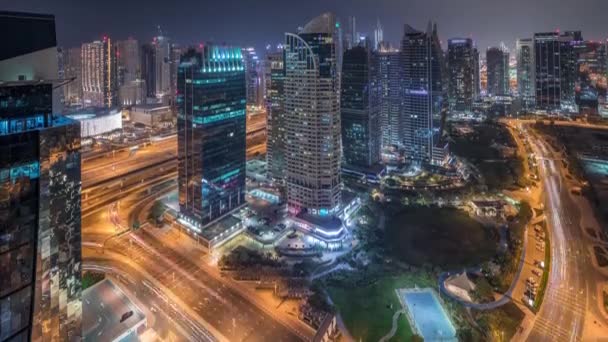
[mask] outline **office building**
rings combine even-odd
[[[304,214],[316,217],[330,217],[338,212],[340,205],[340,192],[341,130],[339,110],[339,81],[337,72],[335,18],[332,13],[325,13],[313,19],[302,28],[298,34],[285,33],[285,67],[286,73],[284,85],[285,96],[286,158],[286,176],[288,207],[292,215]],[[333,228],[341,229],[341,224],[331,224]]]
[[[7,34],[0,53],[0,180],[0,226],[2,230],[0,245],[0,341],[80,341],[82,327],[81,276],[80,151],[79,124],[67,118],[52,114],[60,112],[62,104],[58,102],[61,80],[57,80],[58,71],[54,16],[26,13],[0,12],[0,31],[5,32],[19,32],[18,36]]]
[[[261,67],[259,59],[254,48],[251,47],[243,49],[242,53],[244,61],[243,62],[245,67],[246,81],[247,103],[248,105],[261,106],[263,102],[263,90],[261,82]]]
[[[152,44],[143,44],[141,51],[141,77],[145,82],[145,91],[146,97],[150,98],[154,98],[156,95],[156,69],[155,65],[156,55],[155,46]]]
[[[63,86],[64,98],[64,106],[79,106],[82,102],[82,79],[81,75],[82,71],[81,54],[81,47],[76,47],[63,50],[64,80],[70,80],[70,82]]]
[[[543,110],[549,112],[572,112],[577,111],[575,97],[575,86],[578,75],[578,54],[582,41],[582,37],[579,31],[568,31],[561,34],[557,32],[535,33],[534,38],[535,68],[536,88],[536,109]]]
[[[383,33],[383,28],[381,24],[379,19],[378,18],[374,32],[373,49],[374,51],[380,49],[381,44],[384,40]]]
[[[182,55],[178,72],[178,94],[176,99],[178,110],[177,126],[178,136],[178,178],[180,213],[199,234],[203,232],[202,228],[212,222],[219,219],[245,203],[246,145],[246,101],[245,72],[240,48],[215,45],[205,45],[198,49],[190,49]]]
[[[170,104],[172,105],[174,101],[175,95],[177,92],[177,79],[178,69],[182,52],[182,48],[174,43],[171,47],[171,60],[170,64],[171,84],[171,95],[169,101]]]
[[[534,38],[535,72],[535,90],[536,94],[535,98],[536,108],[545,111],[556,111],[561,109],[561,89],[560,66],[559,62],[560,58],[560,50],[559,33],[555,32],[550,32],[546,33],[535,33]]]
[[[127,85],[140,78],[140,61],[141,63],[140,51],[138,41],[132,38],[125,40],[116,42],[117,50],[118,85],[120,86]]]
[[[442,70],[444,61],[436,26],[429,24],[425,32],[415,30],[410,25],[405,25],[404,35],[402,40],[401,51],[402,82],[401,86],[402,102],[402,117],[403,147],[407,158],[420,162],[438,164],[444,160],[447,152],[447,147],[441,139],[442,131],[442,124],[447,110],[446,95],[444,91]]]
[[[486,54],[487,76],[487,94],[491,96],[506,96],[510,94],[509,89],[509,52],[503,43],[500,47],[491,47],[487,49]]]
[[[403,133],[401,130],[404,126],[401,114],[401,95],[400,91],[401,83],[399,75],[401,71],[400,62],[400,54],[398,50],[389,47],[381,46],[381,48],[373,54],[373,60],[375,73],[374,77],[376,80],[380,92],[379,99],[380,103],[379,118],[381,145],[384,149],[390,146],[402,146],[403,138]]]
[[[267,116],[267,150],[266,157],[269,177],[277,181],[283,181],[285,177],[285,157],[286,141],[285,110],[284,106],[285,96],[284,90],[285,74],[284,54],[282,50],[278,52],[270,53],[266,54],[267,68],[267,93],[266,98]]]
[[[533,39],[518,39],[516,44],[517,62],[517,92],[521,102],[522,110],[527,111],[534,109],[535,97],[535,68],[534,45]]]
[[[116,47],[113,41],[109,37],[105,36],[102,41],[97,41],[82,44],[81,52],[82,70],[83,102],[83,106],[110,107],[116,106],[117,102],[118,79],[116,53]]]
[[[476,65],[477,59],[476,55],[477,53],[471,38],[455,38],[448,40],[448,92],[449,108],[451,112],[470,112],[476,92],[475,86],[476,70],[479,67]]]
[[[171,94],[171,46],[169,38],[162,35],[161,31],[158,37],[154,37],[152,44],[154,51],[154,68],[155,82],[154,80],[155,88],[155,96],[158,98],[162,98]]]
[[[474,61],[473,60],[474,74],[473,88],[474,90],[474,100],[478,100],[481,96],[481,74],[480,55],[479,50],[475,47],[473,51],[473,55]]]
[[[381,135],[379,118],[380,112],[380,91],[377,79],[372,76],[376,74],[376,66],[372,62],[370,49],[359,46],[346,51],[343,60],[343,67],[341,75],[341,90],[340,107],[343,153],[343,159],[346,166],[370,167],[380,161]]]
[[[344,39],[343,49],[346,50],[350,49],[353,47],[358,45],[359,36],[356,30],[356,18],[353,16],[349,16],[347,20],[347,24],[346,29],[344,33]]]
[[[579,56],[585,49],[585,44],[580,31],[566,31],[559,36],[560,46],[560,56],[559,60],[560,66],[560,75],[561,87],[560,103],[561,111],[565,113],[576,114],[579,112],[576,102],[576,86],[579,75]]]
[[[607,65],[607,47],[605,43],[596,41],[586,41],[581,43],[582,47],[578,54],[578,74],[576,86],[576,102],[581,114],[593,115],[594,116],[598,115],[598,109],[600,102],[604,104],[606,99],[608,82],[607,81],[608,72]]]

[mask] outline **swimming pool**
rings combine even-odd
[[[457,341],[455,329],[432,289],[429,288],[425,289],[402,289],[398,290],[399,295],[402,302],[406,307],[408,311],[408,318],[411,324],[424,339],[426,341]]]

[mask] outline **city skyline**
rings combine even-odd
[[[478,0],[344,1],[283,2],[267,0],[260,4],[182,0],[170,4],[101,2],[83,4],[60,0],[49,7],[38,0],[24,0],[18,11],[0,10],[0,28],[5,42],[0,57],[0,342],[43,341],[316,341],[589,341],[608,336],[608,135],[608,40],[594,40],[604,27],[597,14],[608,7],[594,0],[569,5],[551,0],[484,2]],[[471,28],[483,33],[482,45],[463,32]]]
[[[523,0],[509,1],[484,1],[468,0],[455,2],[445,0],[400,2],[385,0],[373,2],[336,0],[329,3],[319,0],[303,3],[292,3],[269,0],[262,6],[230,0],[219,3],[204,1],[180,0],[178,7],[173,3],[120,2],[112,0],[101,3],[73,3],[68,0],[62,0],[49,3],[39,0],[27,0],[7,6],[6,10],[52,13],[57,17],[58,46],[74,47],[88,41],[98,40],[106,34],[116,40],[123,40],[132,37],[142,42],[151,41],[161,27],[164,34],[179,44],[188,45],[204,41],[252,46],[261,51],[267,44],[275,45],[283,42],[283,33],[296,31],[297,25],[322,12],[333,11],[345,27],[350,16],[356,16],[357,31],[373,39],[378,19],[383,27],[385,40],[397,45],[402,37],[404,22],[416,27],[425,27],[429,20],[437,22],[443,49],[447,49],[447,40],[455,37],[472,38],[480,51],[503,42],[511,49],[515,49],[516,39],[529,38],[533,32],[581,30],[589,40],[606,40],[608,32],[602,30],[603,24],[600,13],[608,12],[608,3],[600,0],[586,0],[577,2],[577,14],[573,15],[570,3],[556,3],[551,0],[543,0],[532,3]],[[212,13],[231,13],[231,20],[225,21]],[[105,25],[112,19],[122,25]],[[155,9],[146,11],[136,14],[146,7]],[[281,13],[290,13],[290,15],[277,15]]]

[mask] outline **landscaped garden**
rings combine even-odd
[[[505,127],[495,123],[484,123],[473,126],[474,132],[465,136],[454,136],[450,149],[454,154],[467,160],[477,167],[488,190],[500,190],[513,187],[522,187],[527,185],[524,175],[524,171],[523,160],[515,154],[502,153],[500,148],[507,149],[516,149],[516,144],[513,138]]]
[[[397,261],[416,266],[430,265],[446,270],[458,269],[464,267],[478,266],[495,255],[497,247],[497,237],[494,229],[485,227],[471,218],[463,211],[453,208],[421,207],[406,207],[395,215],[387,219],[385,242],[388,247],[390,255]]]

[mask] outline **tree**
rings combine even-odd
[[[411,342],[423,342],[424,340],[422,336],[415,334],[411,336]]]
[[[158,226],[162,221],[162,218],[164,214],[165,210],[164,204],[160,201],[156,201],[151,208],[148,216],[148,220],[152,223]]]

